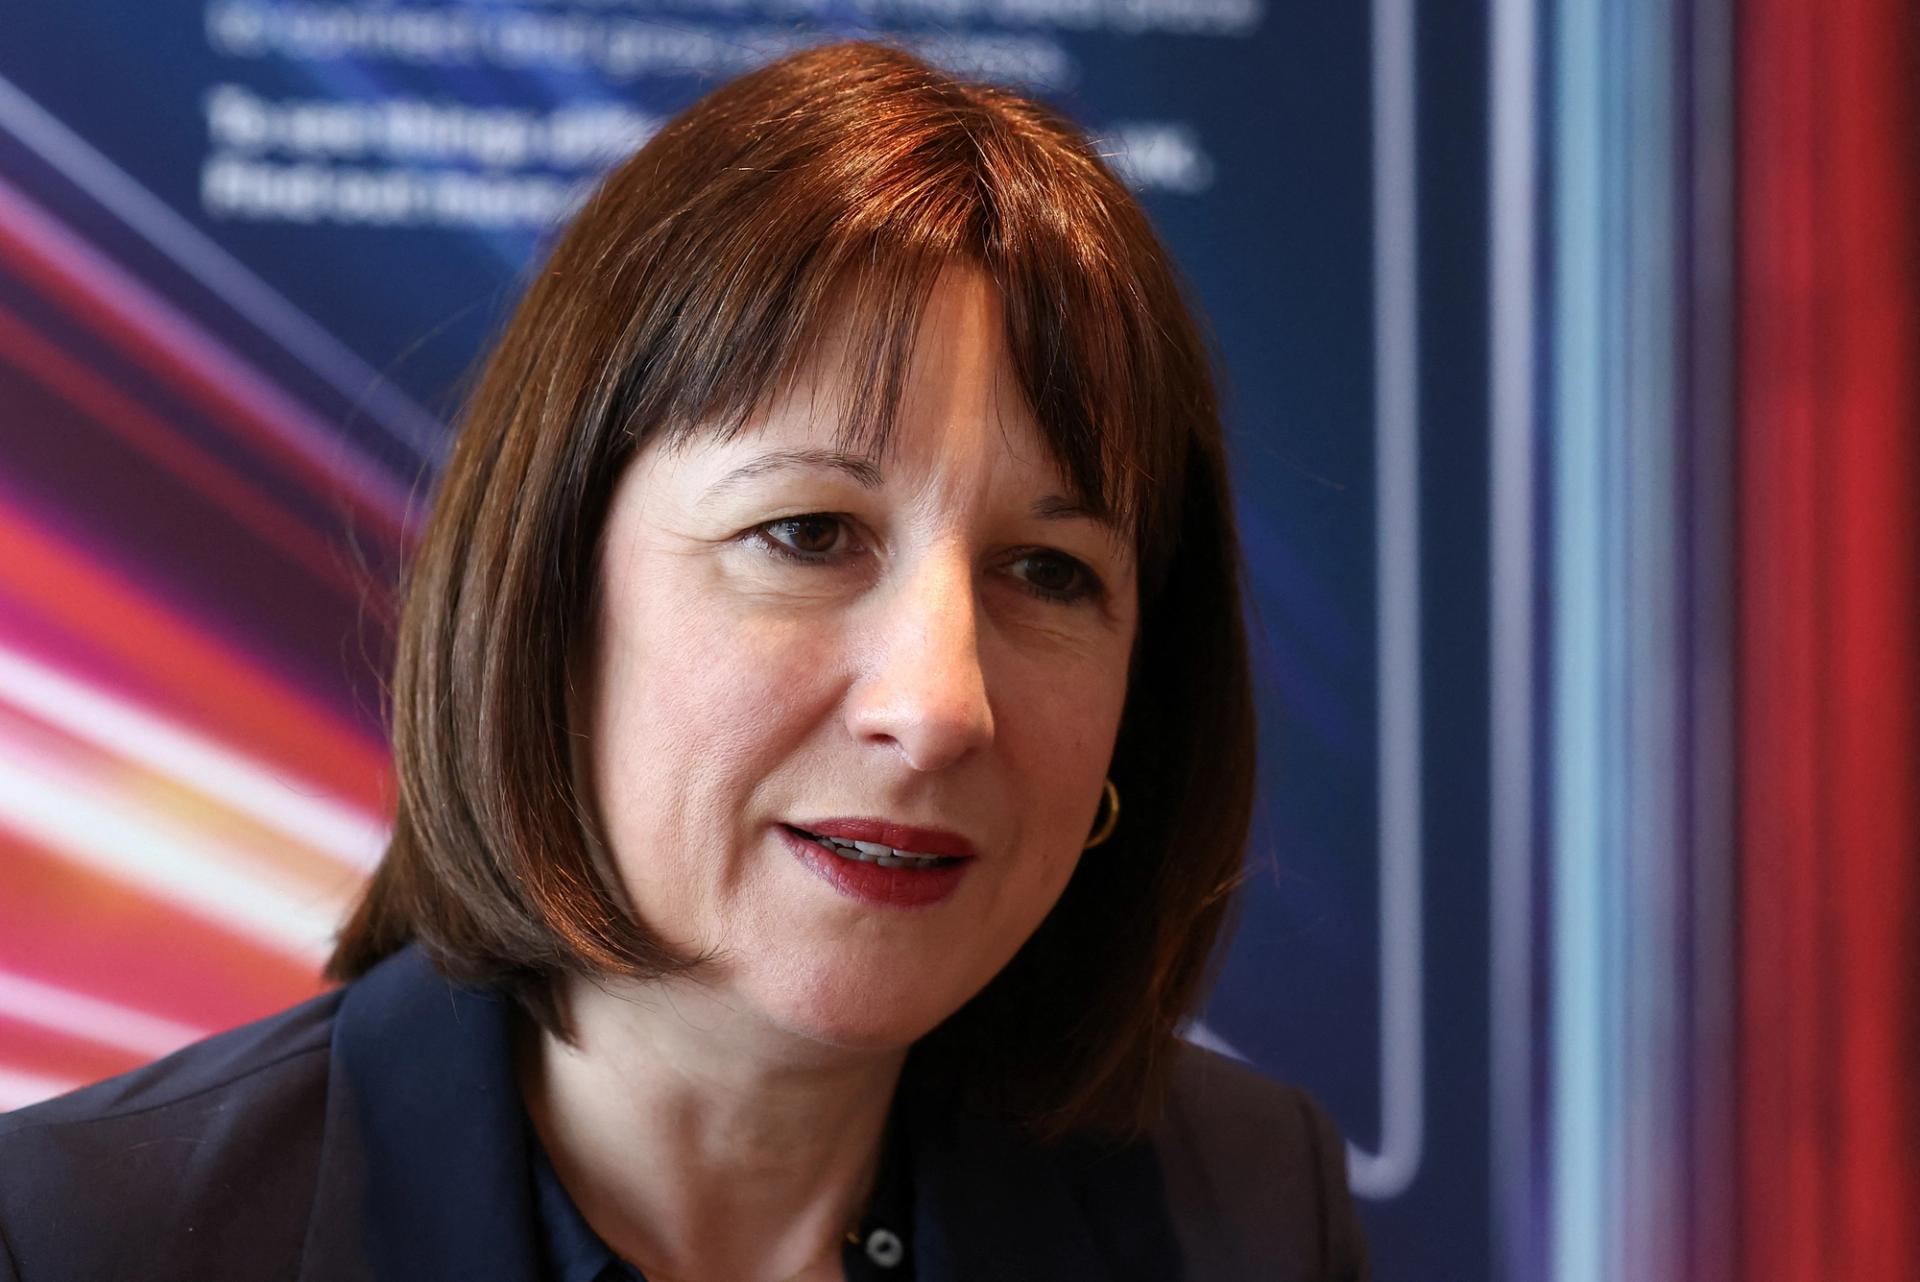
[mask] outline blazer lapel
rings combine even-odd
[[[528,1282],[539,1277],[538,1248],[530,1191],[524,1116],[513,1074],[506,999],[457,988],[439,976],[419,949],[408,947],[347,988],[335,1024],[319,1182],[301,1272],[304,1282],[383,1282],[387,1279],[450,1278]]]

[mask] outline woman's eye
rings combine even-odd
[[[812,513],[769,521],[749,531],[752,541],[767,551],[785,560],[821,565],[859,551],[845,518],[831,514]],[[1013,574],[1024,591],[1039,599],[1057,604],[1073,604],[1102,597],[1105,589],[1096,575],[1085,564],[1066,554],[1044,549],[1023,552],[1012,561]]]
[[[1026,590],[1042,599],[1065,603],[1075,602],[1094,597],[1100,593],[1102,587],[1092,572],[1080,562],[1063,554],[1043,551],[1025,553],[1014,564]]]
[[[814,560],[830,555],[836,548],[845,527],[840,518],[825,514],[807,514],[772,521],[755,529],[764,545],[779,554],[801,559]]]

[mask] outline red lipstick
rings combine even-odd
[[[876,906],[904,908],[928,907],[951,895],[972,864],[972,844],[956,833],[871,820],[839,819],[801,825],[778,825],[781,837],[806,868],[849,897]],[[874,843],[917,854],[944,856],[941,863],[918,866],[886,867],[841,853],[816,838]]]
[[[864,841],[914,853],[972,859],[977,853],[966,837],[952,831],[893,823],[877,819],[835,818],[795,824],[796,828],[815,835],[837,838],[844,841]]]

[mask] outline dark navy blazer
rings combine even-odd
[[[409,948],[353,984],[120,1077],[0,1118],[0,1278],[10,1282],[101,1279],[296,1279],[307,1282],[388,1279],[537,1282],[542,1272],[523,1114],[511,1066],[509,1011],[503,998],[450,985]],[[1363,1279],[1365,1254],[1345,1184],[1343,1147],[1323,1112],[1300,1091],[1272,1083],[1222,1056],[1185,1050],[1167,1120],[1150,1140],[1121,1149],[1021,1143],[1010,1131],[927,1106],[904,1113],[914,1202],[912,1239],[916,1281],[1146,1282],[1167,1279],[1279,1282]]]

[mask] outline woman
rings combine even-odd
[[[1019,97],[954,81],[900,52],[858,43],[801,52],[719,89],[672,123],[608,181],[577,218],[519,308],[476,389],[407,590],[393,698],[399,800],[394,838],[330,966],[343,990],[0,1124],[0,1259],[20,1277],[497,1277],[562,1279],[1352,1278],[1365,1270],[1335,1134],[1306,1097],[1179,1043],[1236,885],[1250,806],[1253,725],[1222,438],[1202,344],[1145,217],[1072,126]]]

